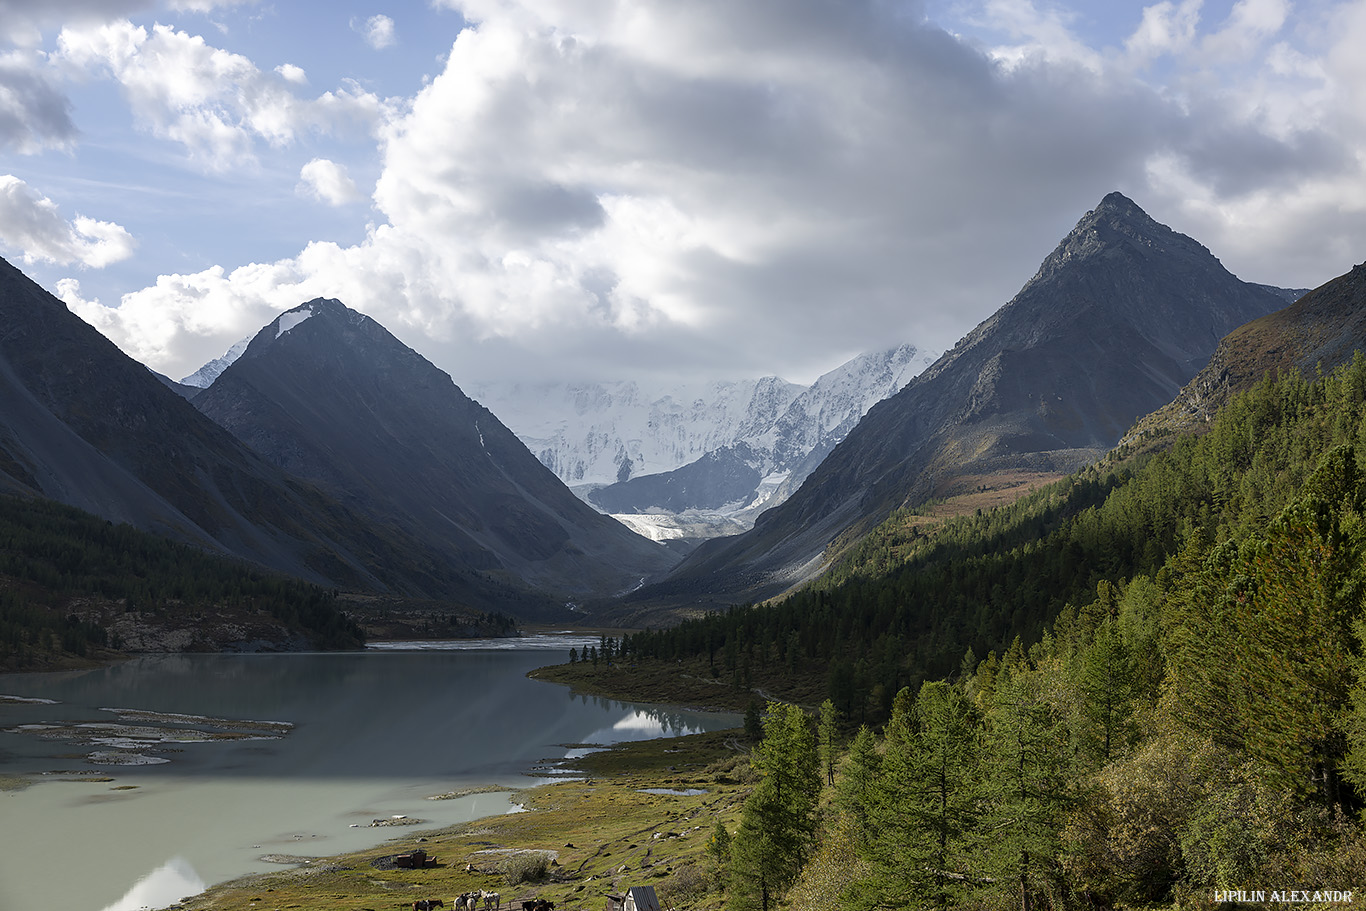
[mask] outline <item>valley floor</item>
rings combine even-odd
[[[557,911],[600,910],[607,898],[633,886],[652,885],[667,907],[704,911],[721,908],[718,870],[706,846],[718,819],[734,829],[748,784],[749,761],[735,730],[623,744],[574,760],[586,778],[551,783],[518,792],[526,812],[482,819],[436,832],[410,832],[384,846],[358,853],[310,860],[298,868],[230,881],[173,906],[181,911],[249,911],[253,909],[368,909],[372,911],[410,906],[416,900],[440,898],[448,910],[461,893],[480,890],[500,893],[502,907],[521,907],[521,901],[539,897],[553,902]],[[503,872],[510,859],[541,852],[551,857],[547,874],[539,880],[510,884]],[[420,848],[436,859],[438,866],[419,870],[394,868],[391,857]]]

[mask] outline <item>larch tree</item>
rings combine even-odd
[[[739,911],[752,908],[768,911],[796,879],[814,844],[816,832],[816,808],[822,786],[814,739],[806,715],[796,706],[770,702],[764,718],[764,737],[755,748],[751,762],[761,779],[743,805],[739,827],[732,839],[728,906]]]

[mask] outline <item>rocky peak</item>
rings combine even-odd
[[[1038,272],[1022,292],[1035,282],[1050,280],[1060,272],[1096,257],[1135,257],[1141,260],[1172,256],[1218,266],[1218,261],[1207,248],[1188,236],[1179,233],[1153,219],[1133,201],[1116,191],[1105,196],[1097,208],[1086,213],[1072,230],[1043,262]]]

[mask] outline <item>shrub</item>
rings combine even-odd
[[[516,885],[523,882],[539,882],[545,878],[549,869],[551,857],[547,852],[521,852],[510,856],[502,863],[502,872],[508,885]]]

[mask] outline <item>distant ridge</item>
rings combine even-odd
[[[1078,222],[1019,293],[895,396],[875,406],[787,502],[761,515],[753,532],[704,544],[661,584],[643,589],[635,598],[645,603],[729,602],[770,597],[816,574],[836,552],[902,505],[921,501],[949,489],[957,478],[1010,470],[1060,475],[1094,461],[1117,442],[1134,420],[1173,398],[1233,328],[1284,306],[1285,297],[1235,278],[1198,242],[1154,221],[1126,196],[1112,192]]]
[[[209,361],[193,373],[179,380],[180,385],[203,389],[211,385],[223,371],[235,361],[245,350],[253,337],[249,337],[240,340],[232,345],[224,355]]]

